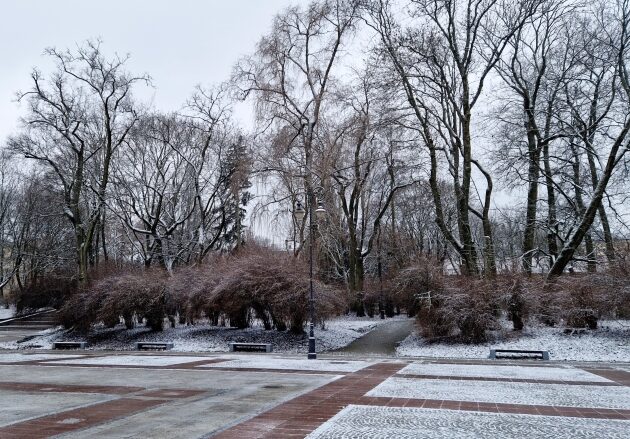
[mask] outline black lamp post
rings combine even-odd
[[[317,209],[308,208],[309,232],[309,318],[309,342],[308,359],[317,359],[314,330],[315,312],[313,278],[313,251],[315,240],[315,233],[317,226],[314,215],[319,219],[323,219],[326,213],[326,211],[321,201],[317,201]],[[295,218],[300,222],[305,218],[306,211],[301,202],[298,201],[295,208],[294,213]],[[316,200],[315,196],[308,196],[308,200]]]

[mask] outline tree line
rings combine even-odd
[[[363,293],[421,259],[434,260],[450,273],[491,278],[502,272],[542,273],[552,280],[568,270],[597,271],[626,257],[630,97],[629,58],[630,4],[624,0],[581,2],[565,0],[316,0],[279,13],[252,53],[236,60],[232,75],[222,85],[195,88],[183,106],[165,114],[134,98],[134,89],[153,85],[150,77],[128,72],[128,57],[107,56],[100,41],[87,42],[72,50],[46,49],[56,66],[51,72],[32,71],[30,89],[17,94],[24,111],[21,128],[4,143],[0,175],[0,266],[2,285],[20,287],[52,272],[68,272],[79,284],[88,282],[91,270],[109,264],[163,267],[168,273],[178,266],[202,264],[210,255],[233,251],[250,240],[272,238],[297,258],[306,258],[311,234],[316,234],[315,256],[321,280],[342,285],[360,303]],[[234,105],[243,100],[255,108],[255,124],[245,130],[233,115]],[[309,228],[308,213],[321,207],[326,215]],[[263,236],[255,236],[250,225],[265,220]],[[294,214],[301,206],[308,212],[302,219]]]

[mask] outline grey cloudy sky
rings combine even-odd
[[[175,110],[181,106],[196,84],[211,84],[225,80],[229,76],[233,64],[238,57],[254,50],[257,40],[269,30],[273,16],[291,4],[299,4],[300,0],[109,0],[100,2],[87,0],[0,0],[0,143],[16,129],[20,108],[15,102],[15,91],[28,89],[30,72],[35,65],[44,71],[50,71],[50,64],[42,54],[45,47],[67,48],[91,38],[102,38],[106,53],[132,54],[128,69],[135,73],[147,73],[152,76],[155,88],[139,94],[143,99],[152,100],[157,108],[164,110]]]

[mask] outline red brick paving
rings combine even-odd
[[[121,395],[135,394],[131,396],[88,406],[13,424],[5,427],[0,427],[0,438],[5,439],[35,439],[48,437],[90,427],[134,414],[174,400],[187,398],[207,393],[203,390],[181,389],[157,389],[147,390],[141,387],[109,386],[71,385],[28,383],[0,382],[0,390],[5,390],[48,393],[49,392],[94,393]]]
[[[220,433],[214,437],[224,439],[286,438],[297,437],[303,437],[307,435],[348,405],[354,403],[370,390],[403,368],[407,364],[395,363],[379,363],[347,375],[310,392],[293,399],[253,418]]]
[[[555,383],[606,386],[630,386],[630,373],[618,370],[601,368],[583,368],[587,371],[614,381],[610,383],[594,382],[570,382],[559,380],[540,380],[475,377],[450,377],[427,375],[403,375],[397,374],[407,363],[379,363],[353,373],[249,368],[238,368],[220,367],[210,369],[244,372],[319,374],[346,375],[341,378],[289,401],[220,433],[215,437],[244,439],[255,438],[303,438],[350,404],[397,407],[409,407],[475,411],[497,413],[511,413],[608,419],[630,420],[630,410],[624,410],[487,403],[462,401],[375,397],[364,396],[367,392],[391,376],[420,379],[442,379],[523,382],[543,384]],[[188,389],[159,389],[147,390],[137,387],[69,385],[0,382],[0,389],[41,392],[79,392],[127,395],[134,393],[133,396],[72,410],[11,425],[0,429],[0,438],[41,438],[89,427],[148,409],[175,399],[193,397],[204,391]],[[146,369],[192,369],[198,366],[226,361],[222,359],[201,359],[195,362],[164,366],[134,366]],[[131,367],[129,366],[71,365],[82,367]],[[471,364],[472,362],[449,361],[448,364]],[[33,363],[51,366],[55,363]],[[488,365],[487,361],[478,363]]]
[[[144,390],[144,387],[116,386],[102,386],[80,385],[67,385],[39,383],[4,382],[3,382],[0,382],[0,390],[22,391],[33,392],[51,392],[74,393],[87,393],[110,394],[121,395]]]
[[[601,376],[617,383],[620,385],[629,386],[630,388],[630,373],[622,370],[605,369],[593,368],[583,368],[585,371]]]
[[[442,379],[523,382],[543,384],[574,384],[608,386],[622,386],[627,384],[630,374],[622,371],[583,369],[615,381],[614,383],[591,382],[569,382],[561,380],[547,381],[539,380],[462,377],[447,377],[427,375],[407,375],[397,374],[406,364],[380,363],[358,371],[278,406],[268,411],[213,436],[220,439],[266,438],[273,439],[305,437],[350,404],[395,407],[406,407],[505,413],[626,420],[630,420],[630,410],[530,405],[504,404],[462,401],[377,397],[364,396],[367,392],[391,376],[424,379]],[[471,364],[453,361],[448,364]],[[487,361],[478,363],[488,365]]]
[[[222,363],[231,360],[219,358],[215,358],[213,359],[201,359],[197,361],[190,362],[177,364],[169,366],[163,366],[160,368],[167,368],[188,369],[192,369],[202,365]]]
[[[26,421],[0,428],[0,437],[4,439],[39,439],[86,428],[148,409],[167,402],[167,400],[122,398],[117,400],[109,401],[63,412]]]

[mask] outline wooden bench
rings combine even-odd
[[[136,342],[136,350],[168,350],[173,349],[173,343],[167,342]]]
[[[59,350],[78,349],[85,349],[87,345],[87,342],[81,341],[77,342],[53,342],[53,349]]]
[[[507,349],[496,349],[490,351],[489,359],[496,359],[498,358],[497,354],[509,354],[503,358],[529,358],[533,356],[539,357],[543,360],[548,360],[550,359],[548,351],[540,350],[529,350]]]
[[[229,348],[230,352],[268,352],[266,353],[272,352],[272,345],[268,343],[237,343],[231,342],[233,343],[229,343]]]

